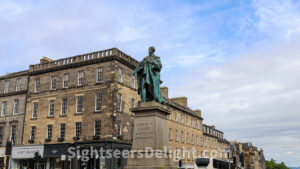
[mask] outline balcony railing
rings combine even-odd
[[[82,62],[94,60],[106,57],[115,56],[117,56],[121,58],[134,65],[137,65],[138,63],[139,62],[116,48],[112,48],[110,49],[104,50],[75,56],[61,59],[52,61],[50,62],[33,65],[30,65],[29,73],[30,72],[32,72],[40,70],[52,68],[66,65],[73,64],[80,62]]]

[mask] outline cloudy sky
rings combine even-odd
[[[182,96],[188,96],[190,108],[201,108],[206,124],[214,124],[219,129],[225,132],[225,136],[230,140],[250,141],[255,145],[263,148],[267,159],[274,158],[285,163],[290,166],[300,166],[300,31],[300,2],[296,0],[222,0],[196,1],[157,0],[149,1],[137,0],[133,1],[67,0],[63,1],[59,0],[28,0],[24,1],[0,0],[0,74],[27,69],[30,64],[38,63],[40,58],[44,56],[56,59],[114,47],[116,47],[140,61],[146,55],[148,46],[153,45],[157,48],[157,55],[161,56],[164,68],[162,75],[163,85],[168,85],[171,97]]]

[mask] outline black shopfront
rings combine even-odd
[[[100,140],[98,141],[84,142],[76,143],[75,145],[76,149],[77,150],[75,151],[80,153],[76,154],[76,169],[124,169],[127,164],[127,159],[121,156],[117,158],[113,157],[108,158],[109,154],[106,154],[107,150],[113,152],[117,150],[120,152],[131,149],[131,145],[130,143],[120,142],[115,141]]]

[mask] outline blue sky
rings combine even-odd
[[[300,166],[300,106],[298,102],[300,98],[300,48],[300,2],[295,0],[239,0],[179,1],[173,0],[151,1],[109,1],[89,0],[83,1],[75,0],[27,1],[0,0],[0,74],[27,69],[30,64],[38,63],[41,57],[45,56],[56,59],[113,47],[117,47],[138,60],[142,59],[147,53],[147,46],[154,45],[163,63],[164,68],[162,74],[163,85],[169,86],[170,96],[188,96],[190,107],[202,110],[207,125],[215,124],[217,128],[224,131],[227,138],[231,140],[250,141],[259,147],[264,148],[266,159],[273,158],[286,163],[290,166]]]

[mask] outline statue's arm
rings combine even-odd
[[[132,73],[132,75],[134,75],[142,69],[144,67],[142,66],[144,63],[144,59],[143,61],[139,63]]]

